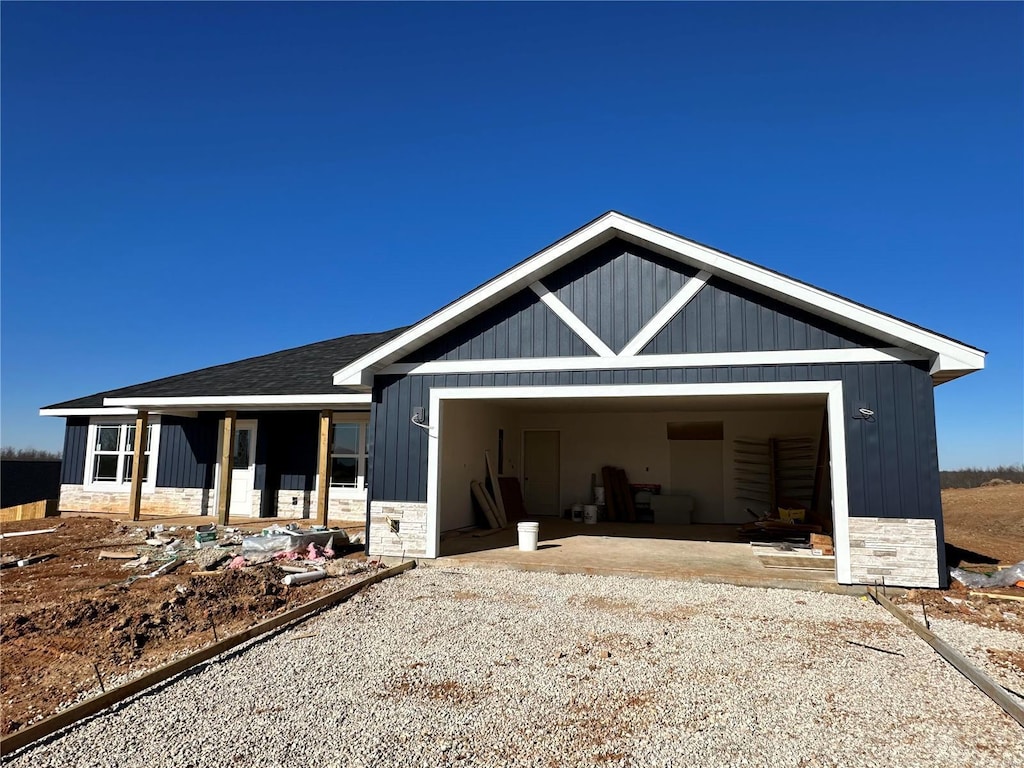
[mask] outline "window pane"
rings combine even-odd
[[[123,482],[130,482],[132,478],[132,473],[134,456],[130,453],[125,456],[123,475]],[[149,457],[146,453],[143,456],[143,475],[142,479],[144,483],[148,479]]]
[[[332,457],[331,485],[337,486],[356,487],[357,469],[358,460],[354,458],[344,458]]]
[[[134,425],[129,425],[127,428],[127,439],[123,449],[130,454],[134,452],[136,429]]]
[[[94,460],[93,481],[117,481],[117,467],[118,459],[117,455],[97,455]]]
[[[247,469],[250,465],[250,452],[251,430],[247,429],[237,430],[235,437],[235,447],[232,468]]]
[[[359,439],[360,429],[360,424],[350,424],[340,423],[334,425],[332,452],[334,454],[347,455],[355,455],[361,453],[361,447]]]
[[[119,446],[120,426],[98,426],[96,432],[97,438],[96,449],[102,451],[117,451]]]

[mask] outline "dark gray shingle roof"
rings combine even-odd
[[[404,331],[404,327],[377,333],[353,335],[314,343],[294,348],[99,393],[51,405],[45,408],[83,408],[102,407],[104,398],[141,396],[154,397],[340,394],[354,393],[359,390],[333,385],[332,376],[335,371]]]

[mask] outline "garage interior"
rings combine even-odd
[[[515,520],[541,521],[539,553],[521,553],[554,565],[573,562],[582,571],[590,565],[615,568],[618,560],[662,561],[665,568],[721,566],[733,570],[790,569],[836,580],[833,552],[810,547],[810,532],[832,536],[832,515],[825,394],[761,394],[725,396],[665,396],[444,401],[441,417],[437,506],[441,557],[478,554],[518,559]],[[487,485],[486,451],[503,487],[509,478],[518,482],[522,504],[511,503],[507,528],[489,532],[485,515],[470,489],[472,481]],[[629,513],[606,496],[604,467],[624,470],[633,507]],[[597,523],[582,522],[594,501],[612,502],[597,506]]]

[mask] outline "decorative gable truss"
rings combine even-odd
[[[926,362],[937,384],[984,366],[984,352],[614,212],[602,217],[451,304],[335,374],[335,384],[370,384],[374,375],[526,372],[911,361]]]
[[[871,362],[925,358],[881,345],[874,340],[764,298],[722,280],[712,281],[712,273],[666,262],[656,255],[617,239],[556,272],[530,284],[527,290],[401,361],[382,369],[383,374],[491,373],[557,370],[585,370],[698,367],[800,363]]]

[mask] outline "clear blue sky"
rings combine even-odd
[[[941,466],[1021,463],[1024,443],[1024,156],[1024,7],[1020,4],[544,4],[474,5],[3,3],[2,21],[2,444],[58,449],[64,420],[36,416],[44,404],[326,338],[411,323],[611,207],[988,350],[987,369],[936,390]]]

